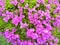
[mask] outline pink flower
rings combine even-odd
[[[12,30],[12,33],[15,33],[17,31],[14,27]]]
[[[14,17],[12,12],[6,11],[6,13],[4,13],[3,12],[2,17],[5,17],[2,19],[6,22],[10,21],[8,20]]]
[[[25,0],[20,0],[21,3],[24,3]]]
[[[38,38],[38,34],[36,33],[32,33],[31,36],[32,39],[37,39]]]
[[[25,8],[28,8],[28,2],[25,6]]]
[[[18,1],[16,0],[11,0],[11,2],[10,3],[16,6],[18,3]]]
[[[20,28],[24,28],[28,26],[28,24],[26,23],[20,23],[21,27],[20,25]]]
[[[50,10],[51,9],[51,5],[49,3],[48,5],[47,3],[46,8]]]
[[[34,19],[38,19],[38,14],[36,12],[34,15]]]
[[[45,1],[43,0],[35,0],[39,3],[45,4]]]
[[[43,38],[39,37],[37,40],[37,43],[40,44],[44,44],[45,40],[44,42]]]
[[[48,0],[48,1],[51,5],[53,2],[53,0]]]
[[[31,36],[34,31],[34,29],[32,27],[31,29],[27,29],[27,33],[26,34],[28,38],[31,38]]]
[[[48,33],[50,32],[46,29],[47,30],[43,30],[44,33]]]
[[[28,41],[27,45],[33,45],[33,43],[29,41]]]
[[[2,19],[6,22],[9,22],[7,21],[11,18],[6,17]]]
[[[19,22],[22,23],[22,20],[25,16],[21,14],[20,14],[19,18]]]
[[[3,2],[0,1],[0,11],[2,11],[6,8],[3,7],[5,6]]]
[[[20,17],[16,16],[12,19],[12,23],[16,25],[14,26],[17,26],[19,22],[19,18]]]

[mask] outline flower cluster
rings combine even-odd
[[[1,11],[0,16],[3,17],[4,22],[8,23],[6,22],[11,21],[12,24],[15,25],[14,29],[12,29],[12,31],[9,30],[11,29],[7,29],[4,33],[3,31],[3,35],[7,40],[7,41],[13,44],[14,45],[57,45],[58,41],[59,42],[57,38],[52,35],[52,31],[56,29],[54,28],[58,28],[59,30],[60,24],[60,4],[58,0],[33,0],[37,2],[36,3],[34,7],[33,8],[29,8],[30,3],[28,2],[32,2],[34,1],[22,0],[17,1],[19,0],[10,0],[10,4],[12,4],[15,8],[15,10],[14,11],[10,11],[6,9],[5,8],[5,3],[2,1],[0,1],[0,13]],[[23,28],[25,29],[26,36],[24,40],[20,40],[22,39],[20,37],[23,35],[19,35],[24,32],[21,32],[23,30],[21,30],[20,29],[24,29]],[[18,30],[17,28],[16,30],[15,28],[18,27],[19,24],[20,26]],[[20,32],[18,31],[19,29],[20,30],[21,31]],[[24,6],[21,5],[24,4]]]

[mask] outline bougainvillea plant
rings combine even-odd
[[[60,45],[59,41],[60,43],[60,1],[58,0],[0,0],[0,45]]]

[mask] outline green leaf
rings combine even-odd
[[[4,22],[2,17],[0,17],[0,32],[3,32],[7,29],[13,29],[11,28],[16,27],[11,23],[10,19],[7,23],[5,22]]]
[[[15,6],[12,4],[10,4],[10,0],[6,0],[6,1],[5,5],[6,3],[5,9],[10,11],[14,11],[15,10]]]
[[[48,0],[45,0],[45,3],[48,4]]]
[[[12,44],[8,43],[6,39],[2,36],[0,36],[0,45],[10,45]]]
[[[31,0],[29,3],[29,8],[33,8],[36,4],[36,0]]]
[[[58,45],[60,45],[60,33],[57,27],[53,32],[52,30],[53,36],[54,36],[59,39],[59,41]]]
[[[44,4],[40,4],[40,6],[35,9],[37,10],[41,10],[45,11],[46,8]]]

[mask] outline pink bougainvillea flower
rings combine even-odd
[[[6,17],[2,19],[6,22],[8,22],[9,18],[7,17]]]
[[[20,3],[24,3],[25,0],[20,0]]]
[[[60,3],[57,1],[59,0],[36,0],[36,3],[32,4],[35,5],[33,8],[29,8],[30,2],[28,1],[26,0],[10,0],[10,3],[14,5],[15,7],[14,11],[12,12],[5,9],[5,3],[1,0],[0,1],[0,17],[1,15],[4,21],[10,23],[8,22],[11,18],[11,23],[15,25],[13,29],[12,27],[12,29],[10,32],[8,28],[6,31],[2,32],[2,34],[7,40],[7,41],[13,45],[57,45],[59,41],[56,37],[53,36],[51,31],[56,30],[55,27],[59,29],[60,29]],[[24,29],[22,28],[27,29],[22,32],[24,33],[21,33],[22,30],[21,31],[20,29],[22,29]],[[21,28],[18,30],[20,30],[20,32],[19,33],[17,29],[14,28],[18,28],[18,27]],[[23,19],[27,20],[23,23]],[[47,3],[45,3],[45,1],[49,2]],[[55,16],[56,13],[56,18]],[[3,0],[5,1],[7,0]],[[31,0],[30,1],[33,2]],[[25,2],[27,1],[27,3]],[[23,5],[25,6],[22,6]]]
[[[16,0],[10,0],[10,3],[16,6],[18,3],[18,1]]]
[[[14,26],[17,26],[19,22],[19,18],[20,17],[16,16],[12,19],[12,23],[16,25]]]
[[[27,45],[32,45],[34,44],[30,41],[28,41]]]
[[[37,39],[38,38],[38,34],[36,33],[32,33],[31,36],[32,39]]]
[[[25,16],[21,13],[19,17],[19,22],[22,23],[22,20]]]
[[[53,4],[57,4],[55,5],[59,4],[59,0],[53,0]]]
[[[34,31],[33,27],[32,29],[27,29],[27,34],[26,32],[27,37],[31,37],[31,35]]]
[[[24,28],[28,26],[28,24],[26,23],[20,23],[21,27],[20,25],[20,28]]]
[[[2,19],[6,22],[10,21],[8,20],[14,17],[12,12],[6,11],[6,13],[4,13],[3,12],[2,17],[5,17]]]
[[[51,9],[51,5],[49,3],[48,5],[47,3],[46,8],[50,10]]]
[[[39,3],[45,4],[45,1],[43,0],[35,0]]]
[[[28,2],[25,6],[25,8],[28,8]]]
[[[5,6],[3,2],[0,1],[0,11],[2,11],[6,8],[3,7]]]
[[[14,27],[12,30],[12,33],[15,33],[17,31]]]
[[[10,41],[13,45],[17,44],[17,42],[19,39],[19,35],[15,34],[11,32],[7,29],[3,34],[5,38],[6,38],[9,43]]]
[[[37,43],[40,44],[44,44],[45,41],[41,38],[40,37],[37,39]]]

